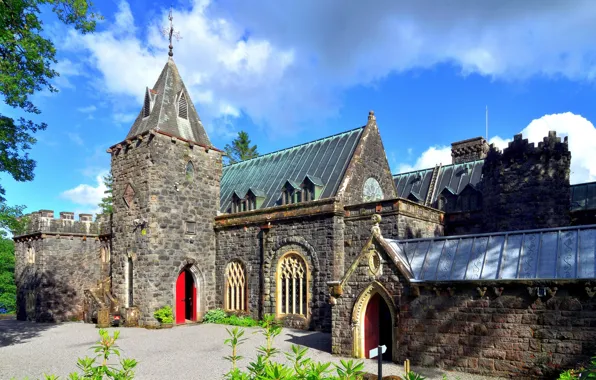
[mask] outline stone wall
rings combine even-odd
[[[41,322],[54,322],[83,319],[84,297],[84,291],[96,285],[102,276],[102,264],[100,258],[100,248],[101,244],[98,238],[93,236],[83,236],[44,234],[40,233],[15,237],[15,280],[17,288],[17,319],[22,320],[31,320]],[[34,258],[30,260],[32,254]]]
[[[486,140],[480,136],[475,138],[469,139],[452,143],[451,146],[452,164],[458,164],[478,160],[486,158],[489,146]]]
[[[360,253],[361,249],[369,238],[372,224],[371,219],[372,215],[377,214],[381,215],[380,228],[384,237],[392,239],[404,239],[443,236],[443,212],[403,199],[392,199],[379,202],[374,202],[346,207],[345,215],[345,265],[349,266]]]
[[[277,314],[276,305],[276,286],[277,266],[280,259],[287,252],[296,252],[306,259],[310,272],[308,315],[304,318],[292,315],[280,316],[286,326],[327,331],[331,331],[331,311],[328,302],[328,291],[326,283],[338,279],[343,273],[343,232],[343,213],[333,199],[282,206],[263,211],[259,210],[220,216],[216,219],[217,227],[217,256],[216,263],[217,307],[224,307],[225,268],[231,260],[239,260],[245,264],[248,276],[247,283],[249,290],[248,313],[257,318],[261,318],[266,313]]]
[[[596,352],[596,301],[586,293],[585,284],[576,282],[569,284],[454,284],[428,285],[421,288],[419,296],[414,296],[410,288],[401,300],[398,362],[409,358],[413,365],[429,366],[461,370],[465,372],[501,376],[544,378],[587,359]],[[541,298],[529,294],[528,286],[546,286],[557,290],[554,295]]]
[[[197,304],[198,317],[208,309],[215,307],[215,235],[213,222],[219,207],[219,184],[222,169],[221,152],[191,144],[158,133],[154,134],[148,133],[141,140],[134,139],[119,149],[112,148],[112,172],[114,179],[113,249],[112,284],[113,293],[126,305],[131,306],[128,297],[128,268],[130,256],[133,267],[133,304],[140,307],[140,323],[144,325],[156,323],[152,312],[165,305],[173,306],[175,313],[175,284],[180,271],[187,267],[191,270],[197,289]],[[186,168],[189,161],[194,165],[193,175],[187,176]]]
[[[571,154],[568,149],[567,136],[563,142],[551,131],[536,148],[520,135],[514,136],[514,140],[502,153],[492,146],[483,166],[483,178],[480,186],[483,196],[484,223],[483,228],[484,232],[489,232],[570,226],[570,189],[569,182]]]
[[[363,203],[363,190],[365,181],[371,177],[376,179],[381,187],[383,192],[384,199],[394,199],[397,195],[395,186],[381,138],[374,114],[371,110],[367,124],[364,130],[359,143],[350,162],[338,191],[337,196],[346,205],[358,204]]]

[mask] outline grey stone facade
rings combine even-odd
[[[114,195],[112,270],[112,291],[127,307],[136,306],[140,308],[142,325],[154,323],[153,312],[162,306],[175,304],[173,291],[178,274],[186,267],[192,268],[195,283],[198,287],[197,311],[199,315],[215,306],[215,236],[213,221],[219,208],[219,181],[221,177],[221,151],[191,145],[174,138],[157,133],[148,135],[142,140],[135,140],[127,147],[112,151],[113,197]],[[133,269],[132,291],[133,303],[129,298],[128,266],[132,260]],[[185,168],[190,161],[194,167],[193,177],[187,177]],[[130,202],[125,201],[126,191],[131,188],[135,191]]]
[[[30,223],[25,234],[15,237],[15,280],[17,287],[17,319],[24,320],[58,322],[73,319],[83,319],[84,291],[93,286],[107,273],[107,263],[101,261],[100,223],[89,221],[86,214],[79,215],[79,220],[72,220],[73,213],[61,213],[61,219],[54,219],[54,213],[48,209],[29,215]]]
[[[488,232],[566,226],[570,225],[570,191],[569,182],[571,154],[568,149],[567,136],[562,143],[555,132],[549,132],[549,136],[536,146],[518,134],[502,153],[494,148],[490,150],[483,166],[483,178],[481,183],[483,211],[483,231]]]
[[[485,159],[489,150],[489,146],[486,140],[480,136],[475,138],[469,139],[452,143],[452,164],[458,164],[483,159]]]

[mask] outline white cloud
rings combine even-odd
[[[299,125],[314,121],[319,123],[339,112],[342,91],[355,85],[370,84],[392,73],[447,63],[459,68],[464,75],[475,73],[503,80],[522,79],[539,75],[592,81],[596,76],[596,19],[592,0],[579,0],[572,2],[546,2],[509,0],[463,1],[455,2],[378,0],[372,5],[366,2],[308,1],[285,2],[282,7],[265,0],[250,1],[230,0],[223,3],[207,0],[196,0],[188,6],[173,12],[175,28],[182,32],[183,39],[174,43],[174,58],[209,133],[220,133],[215,121],[219,118],[245,114],[257,123],[269,125],[269,133],[296,133]],[[140,109],[144,88],[153,84],[166,61],[167,43],[160,33],[163,26],[168,25],[166,7],[151,14],[143,26],[134,18],[127,2],[121,1],[116,14],[102,23],[98,32],[84,36],[72,31],[61,45],[72,50],[100,74],[95,77],[95,89],[108,95],[117,112],[137,114]]]
[[[76,110],[82,113],[92,113],[96,111],[97,109],[98,108],[94,105],[90,105],[88,106],[76,108],[78,109]]]
[[[77,133],[75,133],[67,132],[67,135],[71,141],[77,145],[82,146],[84,145],[84,142],[80,135]]]
[[[119,124],[129,124],[133,121],[134,121],[137,115],[133,113],[115,113],[111,116],[115,122]]]
[[[571,153],[571,173],[570,180],[571,184],[596,181],[596,162],[594,158],[596,151],[596,129],[593,124],[582,116],[568,112],[566,113],[545,115],[532,121],[529,125],[520,132],[530,142],[537,144],[547,136],[549,131],[553,130],[557,132],[557,136],[563,141],[564,136],[568,136],[569,149]],[[398,164],[398,172],[402,173],[414,170],[434,167],[438,163],[446,164],[451,163],[451,148],[447,146],[433,146],[424,151],[417,159],[413,165],[405,163]],[[500,149],[505,149],[512,140],[496,136],[488,140]]]
[[[96,185],[81,184],[71,189],[62,192],[60,196],[65,199],[69,200],[75,204],[79,205],[96,207],[101,201],[105,194],[106,187],[103,182],[103,176],[107,174],[107,172],[102,172],[95,177]]]
[[[398,165],[398,173],[408,172],[413,170],[431,168],[439,164],[447,165],[451,163],[451,148],[448,146],[433,146],[429,148],[419,156],[413,165],[402,163]],[[411,149],[408,149],[409,154]]]

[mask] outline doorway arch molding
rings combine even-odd
[[[197,265],[197,260],[190,258],[183,259],[173,275],[172,290],[172,308],[174,312],[174,318],[177,312],[176,293],[176,284],[178,277],[183,270],[188,269],[192,276],[197,292],[195,309],[197,318],[197,321],[200,321],[205,312],[206,298],[204,288],[205,281],[204,274]]]
[[[384,286],[379,281],[373,281],[363,290],[357,298],[353,307],[351,324],[352,328],[353,343],[352,355],[357,358],[366,358],[365,347],[364,319],[367,307],[370,300],[375,294],[379,294],[386,303],[390,312],[392,329],[391,335],[392,349],[392,359],[395,363],[397,352],[397,331],[398,317],[396,313],[396,307],[391,296]]]

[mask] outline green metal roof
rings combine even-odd
[[[228,212],[231,208],[231,199],[233,193],[244,196],[250,188],[260,190],[266,196],[261,208],[273,207],[281,204],[281,190],[287,181],[300,185],[307,176],[317,185],[323,185],[320,199],[334,197],[362,134],[364,127],[356,129],[264,155],[224,167],[221,183],[221,212]]]

